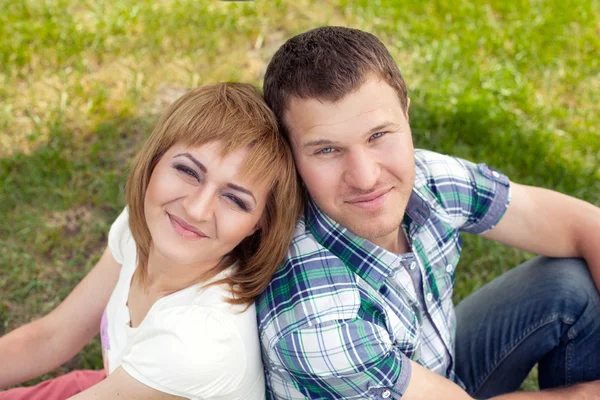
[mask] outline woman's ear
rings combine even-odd
[[[255,226],[246,237],[248,237],[252,236],[255,232],[261,228],[260,223],[257,223]]]
[[[263,214],[259,220],[250,232],[246,237],[250,237],[252,235],[258,230],[262,229],[265,223],[265,218],[266,212],[263,212]]]
[[[407,105],[405,115],[407,122],[409,121],[409,113],[410,105],[411,101],[410,103],[410,99],[411,98],[407,97]]]

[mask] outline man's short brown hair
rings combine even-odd
[[[313,29],[293,37],[280,47],[268,65],[264,80],[264,93],[266,102],[274,112],[281,124],[284,132],[288,135],[284,122],[284,114],[291,98],[309,99],[313,98],[325,101],[335,102],[359,88],[365,81],[369,74],[375,74],[391,86],[397,92],[403,111],[407,113],[408,101],[406,85],[397,65],[388,50],[378,38],[369,33],[355,29],[332,26]]]

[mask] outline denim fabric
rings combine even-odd
[[[507,272],[468,297],[456,307],[457,324],[456,343],[456,374],[467,387],[467,391],[475,398],[486,398],[517,390],[534,365],[539,362],[539,383],[541,389],[575,384],[575,383],[600,379],[600,296],[584,261],[580,259],[563,259],[536,257]]]

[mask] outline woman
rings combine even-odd
[[[135,160],[127,184],[127,207],[110,228],[107,248],[96,265],[60,306],[43,318],[20,328],[0,339],[0,353],[4,367],[0,376],[0,388],[16,384],[52,370],[72,357],[100,330],[105,371],[81,371],[44,383],[35,388],[19,388],[0,393],[0,399],[33,398],[57,399],[66,398],[91,385],[74,399],[159,399],[178,398],[201,399],[264,399],[264,384],[253,301],[265,287],[288,247],[296,220],[301,210],[301,197],[291,154],[278,133],[276,119],[253,86],[236,83],[224,83],[199,88],[185,95],[168,108]]]

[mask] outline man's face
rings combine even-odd
[[[403,111],[396,92],[386,82],[371,76],[359,89],[336,102],[329,102],[312,99],[292,99],[284,117],[288,130],[297,168],[313,200],[327,215],[356,234],[384,248],[397,246],[398,232],[414,182],[414,159],[412,138],[407,116]]]

